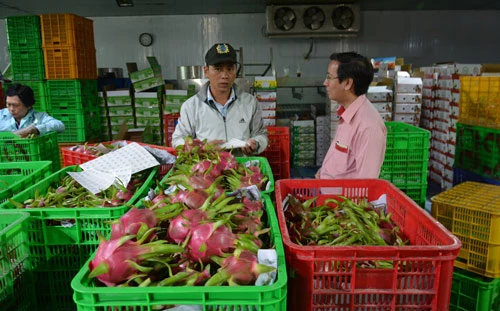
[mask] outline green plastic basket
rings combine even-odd
[[[31,271],[32,268],[30,260],[28,243],[26,237],[26,230],[29,220],[29,214],[21,212],[11,212],[0,215],[0,310],[36,310],[35,291],[34,283]]]
[[[260,311],[286,311],[287,287],[287,274],[285,264],[285,255],[276,215],[269,197],[264,195],[267,215],[272,234],[271,239],[275,246],[278,256],[277,280],[274,284],[267,286],[215,286],[211,287],[199,286],[153,287],[95,287],[94,282],[88,279],[89,270],[87,264],[83,266],[71,283],[74,293],[73,298],[77,306],[77,311],[131,310],[155,310],[154,307],[160,305],[199,305],[202,311],[222,310],[241,311],[245,310]]]
[[[45,135],[29,139],[20,137],[10,132],[0,132],[0,162],[19,162],[42,161],[52,161],[52,171],[54,172],[60,169],[60,158],[58,146],[57,133],[55,132],[50,132]]]
[[[386,152],[379,178],[390,181],[399,187],[407,188],[407,187],[420,185],[427,182],[427,178],[430,138],[430,132],[426,130],[401,122],[385,122],[387,129]]]
[[[11,61],[12,71],[13,80],[43,80],[45,77],[44,56],[41,48],[35,48],[37,49],[10,50],[10,57]]]
[[[0,203],[5,202],[7,198],[9,198],[21,191],[29,187],[35,183],[49,176],[52,171],[52,163],[49,161],[36,161],[32,162],[16,162],[0,163]]]
[[[262,174],[268,178],[266,188],[267,189],[259,191],[263,194],[271,195],[274,191],[274,176],[272,170],[268,161],[267,158],[263,157],[236,157],[237,164],[238,163],[244,163],[250,161],[256,160],[259,161]]]
[[[453,276],[449,311],[481,311],[500,310],[500,278],[495,279],[483,277],[467,271],[456,268],[453,274]]]
[[[42,49],[40,17],[37,15],[29,15],[27,16],[9,16],[5,18],[8,46],[9,50]]]
[[[98,231],[106,237],[111,231],[107,222],[118,218],[128,211],[131,205],[136,203],[145,196],[152,185],[159,169],[154,168],[145,182],[126,205],[114,207],[83,208],[39,208],[25,209],[31,216],[31,224],[27,231],[28,241],[35,273],[38,310],[56,311],[71,310],[74,306],[70,284],[71,280],[93,252],[97,249],[99,242]],[[12,199],[18,202],[34,197],[37,191],[41,194],[45,193],[53,181],[57,181],[68,172],[81,170],[79,166],[68,166],[53,174],[16,195]],[[8,201],[0,205],[0,219],[3,213],[10,211],[15,207]]]

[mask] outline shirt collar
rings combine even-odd
[[[210,91],[210,86],[208,86],[207,89],[207,100],[208,102],[212,101],[217,104],[221,104],[215,100]],[[235,100],[235,91],[233,86],[231,89],[231,93],[228,100],[224,105],[229,103]]]
[[[337,110],[338,115],[344,120],[344,121],[349,123],[359,109],[364,103],[366,101],[366,97],[365,95],[361,95],[356,98],[351,105],[350,104],[346,110],[343,106],[340,106]]]

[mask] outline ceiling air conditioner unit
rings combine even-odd
[[[360,29],[360,9],[358,4],[329,4],[327,5],[274,5],[266,6],[266,12],[267,34],[270,37],[349,37],[356,36]]]

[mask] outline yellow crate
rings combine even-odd
[[[462,246],[455,262],[455,266],[464,269],[492,278],[500,277],[500,229],[500,186],[473,182],[464,182],[442,193],[431,198],[432,204],[431,213],[433,217],[441,223],[461,240]]]
[[[460,104],[458,122],[470,125],[483,126],[485,127],[496,128],[500,122],[500,77],[488,77],[462,76],[460,79]]]

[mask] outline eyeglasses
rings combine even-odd
[[[326,76],[326,80],[330,80],[328,81],[332,80],[340,78],[338,76],[336,77],[331,77],[328,73]]]

